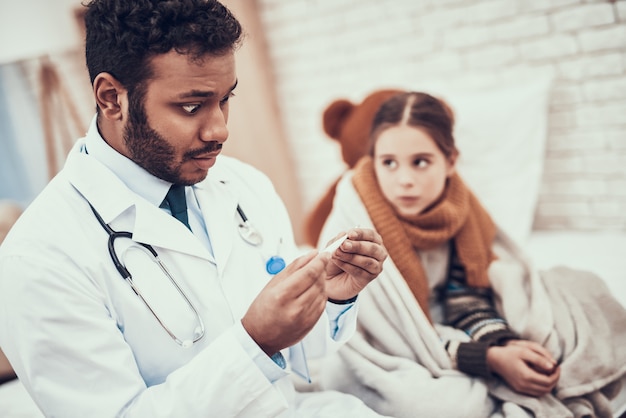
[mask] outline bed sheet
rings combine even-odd
[[[603,279],[607,284],[613,295],[626,307],[626,232],[561,231],[533,231],[525,248],[536,268],[545,269],[560,265],[591,271]]]

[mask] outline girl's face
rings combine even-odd
[[[411,216],[423,213],[439,200],[444,190],[447,178],[453,174],[455,169],[455,157],[447,158],[425,130],[404,125],[389,127],[380,134],[375,144],[374,153],[374,168],[382,193],[401,216]]]

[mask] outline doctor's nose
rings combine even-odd
[[[204,142],[216,141],[222,143],[227,140],[229,133],[227,125],[228,114],[221,109],[215,109],[204,122],[199,133],[200,139]]]

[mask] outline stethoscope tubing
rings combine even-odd
[[[89,201],[87,201],[97,220],[108,235],[107,247],[112,261],[116,269],[122,278],[129,283],[132,290],[141,300],[161,326],[176,343],[185,348],[200,340],[205,335],[205,329],[204,324],[196,308],[182,289],[175,280],[152,246],[148,244],[133,240],[133,236],[132,232],[126,231],[116,231],[107,224]],[[135,284],[131,273],[120,260],[115,249],[115,240],[118,238],[127,238],[139,244],[141,249],[150,253],[154,260],[171,283],[184,300],[197,319],[199,325],[196,329],[193,340],[181,340],[175,336],[173,332],[166,326],[148,302],[143,296]],[[242,221],[239,225],[239,231],[241,236],[245,241],[254,246],[258,246],[263,243],[263,239],[261,235],[250,223],[240,205],[237,205],[237,211]],[[279,273],[285,266],[285,260],[277,254],[269,258],[266,263],[266,271],[270,274],[274,275]]]
[[[161,326],[175,342],[185,348],[200,340],[205,335],[205,326],[199,313],[191,301],[182,289],[174,279],[169,270],[159,257],[157,252],[151,245],[136,241],[144,251],[148,251],[153,256],[154,260],[194,314],[199,324],[193,340],[180,340],[163,322],[136,286],[132,277],[132,275],[119,259],[114,246],[115,239],[120,238],[132,239],[133,235],[130,231],[115,231],[105,222],[90,202],[88,202],[91,209],[100,224],[108,234],[108,241],[107,245],[110,256],[117,270],[123,279],[128,282],[132,290],[141,300]]]

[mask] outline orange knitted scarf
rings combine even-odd
[[[481,287],[489,287],[487,269],[495,257],[491,250],[496,231],[495,225],[487,212],[457,174],[452,175],[448,180],[442,199],[426,212],[410,218],[401,218],[383,195],[375,175],[372,158],[365,155],[354,168],[353,183],[371,218],[375,228],[382,238],[389,255],[399,270],[422,309],[428,317],[429,288],[427,279],[417,251],[431,249],[453,240],[460,260],[465,269],[467,283],[472,286]]]

